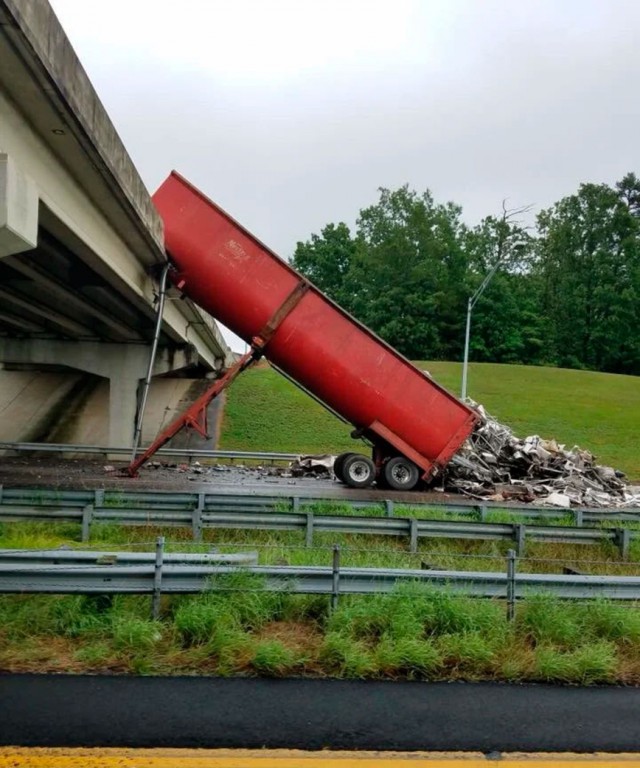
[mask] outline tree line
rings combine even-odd
[[[495,275],[473,309],[470,360],[557,366],[639,375],[640,367],[640,179],[631,172],[615,185],[583,183],[576,193],[539,212],[533,226],[525,226],[515,211],[503,210],[473,226],[464,224],[460,205],[436,202],[429,190],[419,193],[407,185],[395,190],[380,188],[378,202],[360,211],[354,232],[343,222],[329,224],[305,242],[298,242],[291,264],[348,311],[410,359],[460,360],[463,353],[467,301],[496,263]]]

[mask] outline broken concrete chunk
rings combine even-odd
[[[546,497],[539,499],[540,503],[551,506],[567,508],[571,508],[571,500],[569,496],[565,494],[556,492],[551,494]]]

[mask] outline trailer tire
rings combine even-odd
[[[403,457],[398,456],[392,458],[387,461],[383,468],[384,480],[389,487],[395,490],[411,490],[417,485],[420,474],[418,467],[411,461]]]
[[[372,460],[364,455],[358,454],[352,454],[345,459],[342,468],[343,482],[347,485],[354,488],[362,488],[370,486],[374,481],[376,474],[376,469]]]
[[[353,455],[357,455],[352,452],[344,452],[336,457],[333,467],[333,471],[338,480],[344,483],[345,481],[343,476],[343,472],[344,464],[347,458]]]

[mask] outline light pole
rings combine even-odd
[[[461,400],[465,401],[467,397],[468,360],[469,354],[471,315],[473,308],[484,291],[501,263],[501,259],[497,259],[495,264],[487,274],[479,287],[468,300],[467,309],[464,355],[462,378]]]
[[[526,241],[518,238],[516,242],[509,242],[514,233],[514,229],[511,223],[515,216],[527,213],[531,210],[531,205],[515,209],[506,209],[506,200],[503,200],[502,205],[503,213],[501,219],[495,222],[496,232],[498,240],[497,245],[496,259],[494,265],[486,275],[480,285],[468,300],[467,309],[464,356],[462,377],[461,400],[465,401],[467,396],[468,359],[469,355],[471,317],[472,310],[499,267],[506,259],[510,253],[518,252],[526,245]]]

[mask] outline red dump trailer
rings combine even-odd
[[[355,452],[341,455],[334,465],[337,477],[352,487],[366,487],[374,482],[404,491],[413,488],[421,478],[428,481],[451,459],[478,422],[477,415],[327,297],[180,175],[173,171],[152,198],[164,222],[166,248],[174,269],[170,278],[183,293],[252,346],[254,357],[262,355],[316,398],[355,427],[353,435],[372,445],[372,458]]]

